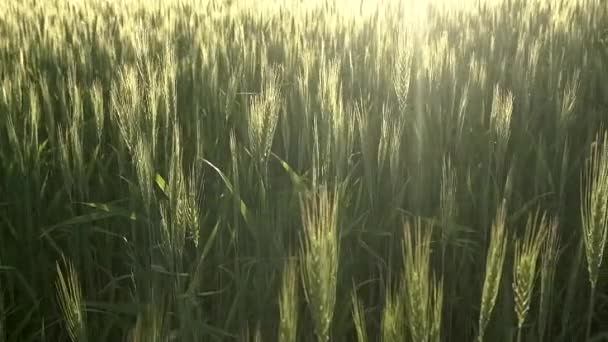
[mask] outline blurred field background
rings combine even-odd
[[[172,0],[152,1],[28,0],[0,2],[0,342],[45,341],[283,341],[417,341],[608,341],[608,272],[604,254],[608,229],[608,5],[603,0],[320,1]]]

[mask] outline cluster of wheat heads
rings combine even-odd
[[[603,127],[608,124],[607,51],[608,8],[602,0],[361,1],[341,0],[234,1],[206,0],[116,1],[102,0],[0,1],[0,341],[353,341],[512,341],[562,341],[597,340],[606,334],[604,258],[608,219],[608,145]]]

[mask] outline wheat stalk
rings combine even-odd
[[[4,295],[5,297],[4,289],[2,281],[2,277],[0,277],[0,342],[5,342],[6,340],[6,324],[5,319],[6,311],[4,301]],[[0,260],[0,264],[1,266],[1,262]]]

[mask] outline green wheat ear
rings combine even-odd
[[[406,321],[404,304],[405,302],[405,296],[404,291],[396,291],[389,289],[385,297],[385,302],[381,323],[382,342],[397,342],[405,340],[406,336]]]
[[[518,323],[518,341],[521,340],[522,329],[526,319],[529,309],[537,273],[538,258],[542,250],[545,237],[549,228],[549,223],[546,218],[545,214],[541,215],[537,211],[535,215],[529,215],[523,239],[518,239],[515,244],[515,252],[513,274],[514,281],[512,285],[514,293],[515,307]]]
[[[284,266],[281,285],[281,289],[279,301],[280,322],[279,325],[279,342],[295,342],[297,338],[298,312],[298,273],[297,264],[295,259],[289,259]]]
[[[59,304],[66,326],[71,342],[83,342],[87,341],[86,322],[86,313],[84,309],[83,298],[77,273],[71,261],[67,261],[64,257],[63,262],[63,271],[58,262],[56,263],[57,273],[57,278],[56,285]]]
[[[157,295],[153,293],[153,298],[151,302],[144,304],[138,313],[135,325],[129,333],[128,338],[128,342],[164,342],[168,340],[164,329],[166,321],[166,310],[165,305],[161,303]]]
[[[358,297],[356,293],[356,289],[353,288],[351,292],[352,311],[353,321],[355,328],[358,342],[368,342],[368,337],[366,329],[366,320],[364,308],[362,303]]]
[[[557,265],[559,247],[558,222],[556,218],[553,218],[548,225],[547,233],[541,254],[541,286],[540,293],[538,327],[539,341],[543,341],[546,332],[551,330],[551,316],[553,292],[553,287]]]
[[[506,206],[504,200],[497,212],[496,217],[492,226],[492,234],[486,260],[485,279],[484,279],[480,312],[478,332],[478,336],[477,340],[480,342],[484,340],[485,331],[490,320],[491,315],[494,308],[500,285],[508,240],[506,230]]]
[[[278,86],[279,80],[277,75],[273,72],[269,71],[270,76],[267,79],[263,87],[261,94],[255,96],[251,101],[248,120],[248,134],[251,151],[259,163],[265,165],[268,161],[279,117],[279,113],[282,106],[282,101]]]
[[[596,141],[592,145],[590,158],[587,160],[582,179],[581,194],[581,206],[582,228],[583,240],[586,254],[587,266],[591,291],[588,311],[587,334],[587,340],[589,340],[595,295],[598,277],[603,259],[608,231],[608,132],[604,132],[603,137],[598,136]]]
[[[597,141],[593,143],[590,157],[587,161],[582,180],[581,208],[582,218],[583,239],[585,247],[588,271],[589,275],[589,281],[592,288],[596,287],[599,271],[602,263],[608,231],[608,133],[605,133],[603,138],[598,137]]]
[[[417,219],[413,227],[407,222],[405,226],[404,245],[404,266],[405,264],[403,283],[406,295],[405,302],[405,309],[409,330],[413,340],[435,342],[440,340],[443,297],[443,281],[432,273],[431,258],[431,247],[432,225],[423,226],[421,220]]]
[[[302,218],[304,233],[301,251],[301,259],[302,265],[301,270],[306,299],[311,311],[317,337],[320,342],[329,341],[331,324],[333,319],[336,296],[339,250],[338,219],[338,195],[336,190],[332,191],[328,190],[326,186],[321,186],[316,188],[306,197],[301,200]]]

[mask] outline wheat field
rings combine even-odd
[[[55,341],[117,341],[140,342],[199,341],[437,342],[442,341],[608,341],[608,265],[604,262],[608,227],[608,6],[604,0],[266,0],[8,0],[0,2],[0,342]]]

